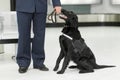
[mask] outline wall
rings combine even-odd
[[[78,14],[81,13],[90,13],[90,6],[91,8],[90,4],[80,5],[82,4],[78,5],[80,4],[74,5],[76,4],[71,5],[71,4],[68,5],[62,4],[62,8],[72,11]],[[53,9],[52,5],[52,1],[50,0],[48,0],[48,13],[50,13]],[[78,1],[79,0],[77,0],[77,1]]]
[[[102,0],[102,4],[95,4],[97,5],[93,4],[91,6],[91,13],[120,13],[120,5],[113,5],[111,2],[111,0]],[[69,7],[64,6],[64,8],[71,9],[75,11],[77,13],[81,12],[79,13],[83,12],[81,13],[89,13],[90,9],[90,7],[88,6],[83,5],[81,6],[70,6],[72,7],[68,6]],[[0,12],[3,11],[10,11],[10,0],[0,0]],[[49,8],[48,12],[51,12],[52,9],[51,8],[53,7],[49,6]]]
[[[96,5],[91,5],[91,13],[112,13],[117,14],[115,13],[119,14],[120,12],[120,5],[113,5],[111,2],[113,1],[109,0],[102,0],[102,4]]]
[[[0,12],[3,11],[10,11],[10,0],[0,0]]]
[[[86,14],[90,13],[90,5],[71,5],[73,6],[69,5],[63,5],[62,7],[65,9],[72,11],[78,14]]]

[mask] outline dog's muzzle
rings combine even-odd
[[[67,19],[67,15],[66,17],[65,15],[61,13],[59,16],[61,19]]]

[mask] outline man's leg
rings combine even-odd
[[[33,29],[34,37],[32,41],[32,51],[33,65],[34,68],[40,68],[38,67],[43,66],[45,58],[44,45],[45,32],[46,20],[46,13],[36,13],[34,14],[33,23]]]
[[[17,12],[18,26],[19,35],[18,46],[18,51],[16,59],[19,66],[22,67],[28,67],[30,64],[31,59],[30,50],[30,37],[31,25],[32,15],[34,14],[31,13]]]

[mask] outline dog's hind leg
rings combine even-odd
[[[59,57],[57,59],[56,64],[53,70],[56,71],[58,70],[59,66],[61,60],[63,59],[64,55],[63,51],[61,49]]]
[[[92,66],[88,64],[86,60],[84,61],[80,61],[78,65],[79,70],[80,69],[79,73],[87,73],[94,72],[94,70]]]
[[[67,55],[66,54],[64,61],[63,60],[63,65],[61,70],[56,73],[58,74],[62,74],[66,71],[65,70],[67,67],[70,61],[70,57]]]

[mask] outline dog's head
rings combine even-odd
[[[71,27],[78,28],[78,18],[76,14],[74,12],[70,11],[69,11],[62,9],[61,12],[60,18],[64,20],[65,20],[66,24],[64,24],[68,27]]]

